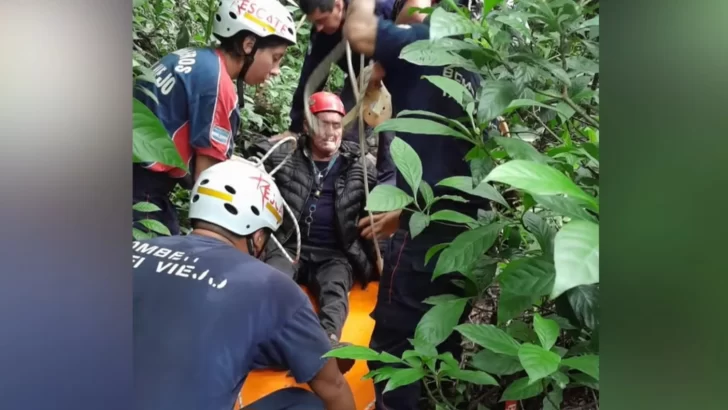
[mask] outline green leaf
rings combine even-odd
[[[527,212],[523,215],[522,220],[523,224],[528,231],[533,235],[539,244],[543,253],[549,257],[553,257],[554,251],[554,240],[556,233],[556,229],[549,224],[546,220],[539,215],[533,212]]]
[[[454,368],[449,368],[444,370],[441,374],[454,379],[474,384],[481,385],[488,385],[499,386],[498,382],[490,375],[482,371],[465,370]]]
[[[390,145],[390,154],[399,172],[407,182],[416,196],[419,186],[422,179],[422,164],[420,158],[412,147],[400,138],[395,136]]]
[[[521,320],[512,320],[508,325],[506,329],[507,333],[516,339],[522,342],[534,343],[538,342],[538,338],[534,330],[527,324]]]
[[[441,253],[434,270],[432,280],[444,274],[457,271],[461,272],[468,267],[479,257],[493,245],[504,225],[503,223],[496,223],[466,231],[458,235],[449,246]]]
[[[559,388],[556,388],[547,394],[547,397],[544,398],[542,403],[543,407],[543,410],[561,410],[561,404],[563,400],[563,387]]]
[[[156,95],[151,91],[147,88],[139,85],[135,87],[147,96],[153,101],[157,104],[159,104],[159,101]]]
[[[522,258],[511,261],[497,277],[503,291],[513,295],[531,297],[549,295],[553,286],[555,275],[555,270],[554,265],[547,261],[540,258]]]
[[[137,99],[133,99],[133,158],[134,162],[156,162],[171,166],[188,171],[168,133],[160,121],[149,108]]]
[[[446,66],[459,67],[474,71],[478,71],[478,67],[470,60],[458,54],[459,48],[450,48],[448,45],[453,43],[442,40],[454,40],[443,38],[436,41],[426,40],[418,40],[404,47],[400,53],[400,58],[406,61],[419,66],[424,66],[441,67]],[[465,42],[460,41],[460,50],[465,49],[461,44]],[[480,47],[475,46],[477,50]]]
[[[516,12],[502,15],[496,17],[495,20],[511,27],[519,33],[525,37],[531,37],[531,33],[530,30],[526,24],[527,22],[527,16],[522,13]]]
[[[590,376],[598,381],[599,379],[599,356],[595,355],[584,355],[582,356],[572,357],[561,360],[563,365],[573,369],[578,370]]]
[[[574,219],[596,222],[596,218],[587,212],[581,204],[572,198],[555,195],[549,196],[533,195],[533,198],[543,207],[567,217]]]
[[[547,104],[535,100],[527,99],[514,99],[507,107],[504,112],[506,114],[510,113],[520,108],[527,107],[532,107],[534,106],[551,110],[555,111],[565,116],[569,116],[569,112],[563,111],[560,107]]]
[[[392,373],[387,383],[383,392],[384,393],[394,390],[399,387],[411,384],[420,380],[425,376],[425,371],[420,368],[411,368],[407,369],[396,369],[396,371]]]
[[[470,135],[471,131],[461,123],[458,121],[450,119],[444,116],[426,111],[418,110],[403,110],[397,114],[397,118],[403,117],[408,115],[417,116],[423,116],[432,118],[449,124],[451,128],[456,129],[460,131],[465,135]]]
[[[385,363],[401,363],[402,361],[398,358],[385,352],[379,353],[369,348],[361,346],[346,346],[334,349],[321,356],[327,358],[343,358],[370,361],[379,361]]]
[[[487,287],[491,285],[495,276],[497,265],[496,260],[486,255],[482,255],[462,274],[474,284],[478,295],[482,293]]]
[[[476,220],[469,216],[456,211],[448,210],[442,210],[436,212],[430,216],[430,220],[435,221],[445,221],[463,224],[476,223]]]
[[[435,245],[432,246],[427,252],[425,256],[425,260],[424,264],[427,265],[432,257],[437,254],[440,250],[444,249],[451,243],[447,242],[449,243],[443,243]]]
[[[494,9],[494,7],[500,4],[504,0],[484,0],[484,3],[482,13],[483,16],[487,15],[490,11]]]
[[[384,184],[375,186],[374,188],[368,196],[366,210],[374,212],[387,212],[402,209],[414,201],[412,197],[400,189],[391,185]]]
[[[597,329],[599,322],[599,287],[596,285],[583,285],[572,288],[567,292],[567,297],[570,304],[576,317],[583,327],[593,330]]]
[[[517,357],[520,345],[515,339],[502,330],[492,325],[463,324],[454,328],[465,337],[475,343],[496,353]]]
[[[171,234],[169,230],[165,225],[160,222],[156,220],[150,219],[139,220],[138,222],[151,231],[160,234],[170,236]]]
[[[526,372],[529,376],[530,382],[533,383],[557,371],[562,358],[557,354],[535,345],[526,343],[520,346],[518,353],[519,359]]]
[[[521,378],[508,385],[501,397],[500,401],[515,400],[523,400],[540,395],[543,391],[543,385],[540,383],[529,384],[529,378]]]
[[[139,241],[153,238],[155,235],[151,233],[145,232],[141,230],[136,228],[132,228],[133,232],[133,239]]]
[[[459,131],[455,130],[448,126],[431,120],[416,118],[394,118],[384,122],[375,128],[373,133],[380,133],[384,131],[389,131],[427,135],[431,135],[450,136],[470,141],[469,137]]]
[[[582,148],[588,155],[593,160],[598,164],[599,162],[599,148],[596,144],[590,143],[583,143],[581,146]]]
[[[512,160],[498,166],[489,173],[485,181],[495,181],[511,185],[535,195],[550,195],[565,194],[583,200],[595,210],[598,210],[598,205],[596,199],[582,190],[572,181],[566,176],[557,170],[547,165],[525,160]]]
[[[133,8],[139,7],[140,6],[146,4],[148,0],[133,0]]]
[[[566,291],[577,286],[599,283],[599,225],[591,222],[581,221],[572,221],[564,226],[557,234],[555,240],[555,253],[554,257],[556,273],[553,289],[550,298],[554,299]]]
[[[433,203],[438,201],[441,200],[449,200],[449,201],[465,203],[469,202],[469,201],[461,196],[455,195],[442,195],[440,196],[435,198],[434,202]]]
[[[421,77],[429,81],[434,85],[441,89],[445,95],[452,97],[461,107],[465,108],[465,105],[473,100],[473,93],[469,90],[461,83],[452,79],[440,75],[436,76],[423,76]]]
[[[544,155],[539,152],[529,143],[516,138],[509,138],[496,136],[492,138],[497,142],[499,146],[503,147],[512,159],[518,159],[529,160],[545,164],[552,161],[550,157]]]
[[[473,178],[465,176],[455,176],[446,178],[437,183],[437,186],[444,186],[453,188],[474,196],[476,196],[496,202],[510,208],[508,204],[496,188],[485,182],[480,183],[473,189]]]
[[[551,350],[555,343],[559,335],[560,331],[559,325],[555,321],[548,319],[544,319],[540,314],[536,313],[534,316],[534,328],[542,347],[547,350]]]
[[[479,31],[479,26],[475,25],[472,21],[458,14],[454,13],[448,12],[442,8],[435,8],[430,17],[430,40],[436,40],[445,37],[450,37],[473,33]]]
[[[411,215],[409,222],[410,235],[413,239],[417,236],[428,226],[430,221],[430,217],[426,214],[420,212],[416,212]]]
[[[451,294],[443,294],[439,295],[431,296],[427,298],[422,302],[424,303],[432,305],[436,305],[451,301],[458,299],[462,298],[461,297]]]
[[[410,342],[415,349],[415,351],[423,357],[428,358],[433,358],[437,356],[437,352],[436,347],[432,344],[424,341],[420,339],[414,338],[416,339],[410,339]]]
[[[419,187],[419,192],[425,201],[426,203],[426,207],[430,206],[433,203],[434,199],[434,194],[432,189],[429,184],[425,181],[421,179]]]
[[[501,376],[510,375],[523,370],[518,358],[495,353],[487,349],[483,349],[474,356],[471,361],[472,366],[480,370],[493,374]]]
[[[497,318],[498,324],[502,324],[522,314],[525,310],[531,308],[539,298],[536,296],[530,296],[516,295],[506,290],[502,290],[499,296]]]
[[[518,91],[515,85],[512,81],[503,81],[498,80],[494,81],[488,81],[481,89],[478,100],[478,105],[477,120],[479,124],[484,124],[491,121],[504,112],[509,105],[517,96]]]
[[[452,333],[460,318],[463,313],[468,301],[467,297],[458,299],[445,301],[434,306],[424,315],[418,324],[415,331],[415,339],[421,340],[436,346],[446,340]]]
[[[599,382],[593,378],[585,374],[581,373],[574,373],[569,376],[573,382],[577,383],[578,385],[582,385],[591,388],[595,390],[599,390]]]
[[[139,212],[154,212],[162,210],[156,205],[152,203],[148,202],[138,202],[135,204],[133,204],[132,209]]]

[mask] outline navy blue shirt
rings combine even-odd
[[[342,40],[342,31],[340,27],[338,31],[330,35],[312,30],[308,49],[304,61],[298,85],[293,96],[291,109],[290,113],[291,123],[288,130],[299,133],[302,132],[304,119],[303,111],[304,107],[303,100],[303,96],[305,85],[313,71],[319,64]],[[395,0],[375,0],[375,15],[385,19],[393,19],[396,17],[392,13]],[[360,65],[359,63],[360,55],[356,53],[352,53],[353,69],[358,77]],[[345,73],[349,73],[345,54],[336,63]],[[350,110],[355,102],[345,98],[343,100],[346,110]],[[324,81],[316,91],[321,91],[327,81]],[[345,5],[348,6],[350,0],[344,0]],[[345,84],[345,88],[350,81],[347,77]],[[369,59],[365,59],[365,64],[367,64]]]
[[[429,38],[429,25],[425,23],[413,25],[397,25],[390,21],[379,18],[374,57],[387,71],[383,81],[392,96],[393,117],[403,110],[423,110],[439,114],[449,118],[459,118],[467,115],[457,102],[448,96],[443,95],[443,91],[422,77],[426,75],[439,75],[458,80],[475,93],[480,84],[480,76],[460,68],[445,67],[419,66],[400,59],[400,53],[405,46],[416,41]],[[442,200],[433,206],[433,210],[445,208],[456,210],[475,217],[479,208],[487,207],[487,202],[479,198],[470,196],[454,189],[434,186],[440,181],[451,176],[470,176],[471,172],[465,157],[469,150],[474,147],[471,143],[448,136],[427,135],[397,132],[397,136],[412,146],[419,156],[423,165],[423,178],[432,188],[436,196],[448,194],[466,197],[470,202],[466,204]],[[397,172],[397,186],[407,192],[412,193],[410,187],[401,175]]]
[[[233,408],[238,393],[254,363],[277,365],[289,368],[298,383],[308,382],[319,372],[326,360],[320,358],[330,349],[330,343],[321,327],[309,299],[297,285],[281,272],[219,240],[196,235],[157,238],[133,243],[134,299],[133,333],[134,337],[135,404],[137,410],[188,409],[229,410]]]
[[[339,242],[336,235],[335,228],[336,224],[335,205],[335,184],[343,169],[342,164],[343,159],[339,158],[332,165],[327,174],[326,171],[330,164],[330,161],[314,161],[317,168],[317,172],[321,171],[326,173],[319,191],[320,195],[316,199],[316,194],[317,188],[315,182],[309,197],[302,214],[301,225],[302,243],[309,245],[331,249],[336,249]],[[306,222],[312,205],[316,207],[315,212],[312,214],[310,228]],[[317,175],[313,175],[314,180]]]

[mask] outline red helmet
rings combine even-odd
[[[329,92],[321,91],[323,92],[317,92],[311,95],[309,103],[311,113],[315,115],[321,112],[336,112],[343,116],[346,115],[343,103],[337,95]]]

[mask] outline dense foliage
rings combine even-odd
[[[480,211],[477,220],[450,210],[430,212],[431,205],[439,200],[422,178],[422,164],[413,149],[397,138],[390,147],[396,165],[415,193],[421,193],[424,203],[391,186],[376,187],[369,197],[367,208],[376,212],[402,209],[413,214],[409,229],[414,237],[435,223],[460,224],[468,228],[451,243],[438,244],[428,251],[427,259],[440,254],[433,277],[463,273],[464,279],[456,282],[467,291],[465,299],[446,294],[426,301],[433,306],[418,325],[411,349],[399,358],[358,345],[331,352],[331,356],[377,360],[393,365],[372,372],[367,376],[387,383],[387,389],[424,381],[429,406],[439,409],[486,409],[504,401],[519,402],[526,409],[595,408],[598,402],[599,376],[599,27],[598,2],[567,0],[517,0],[506,5],[497,0],[486,0],[473,17],[464,8],[451,13],[439,7],[431,11],[431,41],[420,41],[405,48],[400,56],[414,64],[464,67],[481,74],[484,86],[474,96],[458,81],[438,75],[426,78],[465,107],[467,118],[443,118],[433,113],[405,112],[379,126],[377,130],[406,130],[467,140],[474,146],[466,158],[472,173],[437,182],[492,201],[492,209]],[[168,52],[188,46],[212,44],[210,17],[215,2],[199,0],[134,1],[134,76],[150,76],[149,65]],[[262,87],[247,87],[243,112],[245,130],[269,135],[286,129],[290,102],[308,42],[308,31],[304,24],[298,45],[287,54],[281,76]],[[175,164],[174,154],[160,136],[159,125],[142,104],[134,103],[134,160],[153,158]],[[456,331],[466,340],[466,354],[458,361],[448,354],[439,356],[434,348]],[[489,122],[502,115],[510,126],[510,135],[502,136],[488,129]],[[474,307],[469,323],[457,324],[466,306]],[[187,197],[185,191],[177,191],[176,199],[184,216]],[[339,72],[328,86],[336,91],[343,81]],[[413,118],[415,113],[432,119]]]

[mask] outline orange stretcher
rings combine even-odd
[[[375,322],[369,315],[373,311],[377,296],[378,282],[371,282],[364,291],[359,284],[355,284],[350,293],[350,306],[349,313],[342,332],[342,341],[361,346],[368,346]],[[297,384],[293,378],[286,376],[287,371],[264,370],[255,370],[249,375],[240,392],[240,399],[233,410],[239,410],[241,402],[243,406],[247,405],[280,389],[291,387],[299,387],[310,390],[307,384]],[[374,388],[372,380],[362,380],[362,378],[369,370],[365,361],[357,360],[351,370],[345,374],[345,378],[349,384],[353,393],[357,410],[374,409]],[[313,306],[317,305],[311,294],[306,288],[302,287],[312,300]]]

